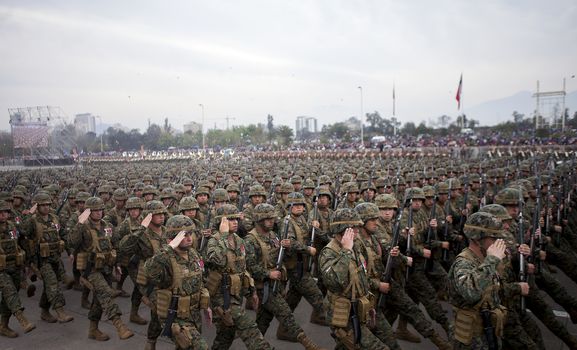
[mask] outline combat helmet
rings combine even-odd
[[[2,200],[1,202],[0,200],[0,212],[8,211],[9,213],[12,209],[10,203]]]
[[[375,204],[367,202],[365,202],[357,205],[356,204],[355,210],[359,215],[360,217],[363,222],[367,222],[369,220],[378,218],[380,215],[378,206]]]
[[[289,194],[285,205],[287,208],[292,205],[306,205],[304,196],[302,193],[298,192],[291,192]]]
[[[398,209],[398,202],[396,198],[392,195],[388,194],[381,194],[375,197],[375,203],[379,209]]]
[[[359,190],[358,185],[356,182],[350,181],[343,184],[341,190],[342,193],[359,193]]]
[[[250,187],[249,192],[248,194],[249,198],[253,196],[264,196],[266,199],[267,194],[265,188],[261,185],[254,185]]]
[[[294,187],[291,183],[285,182],[283,183],[282,183],[280,187],[278,192],[281,193],[290,193],[294,191]]]
[[[102,199],[98,197],[91,197],[86,200],[85,205],[85,209],[89,209],[93,211],[98,210],[103,210],[106,208]]]
[[[226,190],[222,188],[219,188],[215,190],[213,194],[213,201],[216,202],[228,202],[229,200],[229,196],[227,190]]]
[[[141,209],[141,211],[144,207],[143,201],[140,198],[136,197],[129,197],[125,205],[126,209]]]
[[[363,221],[361,219],[359,215],[354,209],[346,208],[342,208],[334,212],[330,224],[330,232],[332,235],[339,234],[343,233],[347,228],[358,227],[363,225]]]
[[[126,190],[122,188],[117,188],[113,193],[113,199],[116,200],[127,200],[128,196]]]
[[[50,205],[52,204],[52,199],[48,193],[44,192],[40,192],[36,194],[33,199],[33,202],[39,205],[47,204]]]
[[[76,200],[77,204],[79,202],[86,202],[87,199],[90,198],[90,194],[88,192],[80,191],[79,191],[76,196],[75,202]]]
[[[253,221],[255,222],[259,222],[266,219],[272,219],[276,218],[276,215],[275,208],[271,205],[267,203],[261,203],[254,207],[253,214]]]
[[[166,238],[173,239],[177,236],[180,231],[191,231],[195,229],[195,226],[192,220],[188,217],[184,215],[174,215],[167,220],[166,225]]]
[[[502,221],[493,214],[484,212],[476,212],[469,216],[464,226],[464,235],[470,240],[480,240],[488,237],[497,239],[501,238],[506,239],[507,237],[503,229]]]
[[[215,222],[220,222],[222,216],[226,216],[227,218],[234,219],[240,219],[241,214],[239,212],[236,206],[229,204],[225,204],[216,210]]]
[[[522,195],[520,196],[520,190],[516,188],[514,188],[508,187],[498,192],[496,196],[495,197],[495,203],[498,204],[505,206],[506,205],[518,205],[520,197],[522,199]]]
[[[425,196],[426,197],[434,197],[436,192],[434,187],[432,186],[424,186],[422,189]]]
[[[482,207],[479,211],[480,212],[486,212],[492,214],[498,218],[502,220],[511,220],[512,218],[509,214],[505,207],[499,204],[490,204]]]
[[[405,198],[406,196],[407,200],[414,199],[418,199],[425,200],[426,198],[423,189],[422,189],[418,187],[410,187],[412,188],[407,188],[405,191]]]
[[[157,200],[152,200],[148,202],[147,202],[145,206],[145,216],[149,214],[155,215],[156,214],[167,214],[167,211],[165,206],[161,201]]]
[[[185,210],[197,210],[200,208],[198,203],[196,199],[195,198],[191,196],[187,196],[182,198],[179,203],[179,211],[181,212]]]

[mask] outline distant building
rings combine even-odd
[[[76,130],[85,133],[91,132],[95,133],[96,132],[95,123],[95,116],[94,116],[90,113],[85,113],[81,114],[77,114],[75,115],[75,119],[74,121]]]
[[[192,121],[183,125],[183,129],[185,133],[187,132],[196,133],[201,131],[202,129],[202,124],[195,122]]]
[[[317,125],[317,119],[313,117],[299,116],[296,120],[295,131],[297,140],[304,134],[315,134],[318,132]]]

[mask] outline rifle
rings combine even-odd
[[[319,189],[320,191],[318,179],[317,184],[316,191],[314,199],[314,203],[313,214],[311,220],[312,221],[316,220],[318,217],[318,201],[319,191]],[[316,234],[316,229],[313,225],[312,229],[309,247],[314,247],[314,243]],[[307,272],[311,272],[312,268],[314,257],[310,256],[308,260],[307,268]]]
[[[381,278],[381,282],[389,283],[391,279],[392,273],[393,263],[391,254],[391,250],[395,247],[398,246],[398,242],[400,238],[400,225],[401,219],[403,212],[403,208],[400,208],[395,218],[393,225],[393,235],[391,243],[391,247],[388,254],[384,272]],[[380,293],[379,298],[377,304],[380,309],[384,308],[386,303],[386,294]],[[403,203],[403,205],[406,201],[406,195]]]
[[[56,216],[59,216],[61,211],[63,208],[63,207],[68,200],[69,193],[69,189],[66,189],[64,195],[64,197],[62,201],[56,211]]]
[[[374,173],[375,163],[374,159],[373,161],[370,172],[368,181],[367,190],[364,197],[365,197],[365,201],[367,202],[370,200],[369,197],[369,189],[371,188],[372,184],[372,180]]]
[[[230,306],[231,299],[230,292],[229,276],[228,273],[223,273],[221,287],[221,291],[223,295],[223,309],[225,312],[229,310]]]
[[[209,206],[208,214],[206,218],[206,220],[204,224],[204,229],[210,229],[211,216],[212,212],[212,208],[210,207]],[[199,251],[203,251],[207,243],[207,241],[206,237],[203,232],[202,234],[201,241],[199,249]]]
[[[283,233],[281,237],[281,242],[278,255],[277,260],[275,267],[276,271],[281,271],[283,263],[285,251],[285,249],[282,245],[282,240],[287,239],[288,235],[288,228],[290,216],[290,212],[292,208],[292,203],[289,208],[289,213],[285,216],[284,220],[284,224]],[[278,280],[273,281],[273,295],[278,289]]]
[[[480,182],[481,180],[481,194],[482,196],[480,200],[480,209],[484,207],[486,204],[486,191],[487,183],[486,174],[483,174],[481,177]]]
[[[362,335],[361,326],[358,311],[358,302],[357,300],[353,300],[352,302],[351,300],[351,316],[350,316],[354,334],[354,342],[355,346],[359,346],[361,341]]]
[[[541,210],[541,184],[540,177],[537,171],[537,166],[535,162],[536,186],[536,206],[533,218],[533,225],[531,233],[530,242],[530,246],[531,254],[533,253],[535,246],[535,238],[536,230],[539,228],[540,224],[539,222]],[[536,268],[538,273],[542,272],[541,271],[541,264],[540,259],[537,259],[536,264]],[[541,250],[542,248],[542,236],[540,233],[539,240],[539,244]],[[534,260],[532,254],[530,257],[530,262]]]
[[[448,196],[444,206],[445,215],[448,216],[450,212],[451,193],[452,187],[452,180],[450,179],[449,178]],[[449,233],[449,223],[445,216],[445,223],[444,227],[442,240],[444,241],[448,241]],[[448,259],[448,249],[443,249],[442,252],[442,261],[447,263]]]
[[[341,177],[337,176],[336,181],[335,193],[334,198],[333,210],[336,210],[338,205],[338,198],[340,190],[341,183],[340,182],[340,178]]]
[[[168,311],[168,316],[164,324],[162,331],[161,336],[168,337],[172,337],[172,325],[177,315],[178,307],[179,296],[174,294],[173,294],[171,298],[171,300]]]
[[[407,224],[408,230],[412,228],[413,224],[413,210],[412,206],[413,202],[413,195],[411,192],[411,196],[409,200],[408,216],[408,220]],[[411,242],[412,244],[411,235],[409,231],[408,231],[407,232],[407,245],[405,255],[408,257],[412,256],[411,255]],[[411,269],[407,266],[406,273],[406,277],[405,281],[408,281]]]
[[[495,330],[492,323],[492,315],[491,310],[487,309],[483,309],[480,311],[483,325],[483,331],[485,335],[487,342],[489,350],[497,350],[498,348],[497,342],[495,334]]]
[[[523,207],[522,192],[520,188],[519,192],[518,205],[519,209],[518,218],[518,224],[519,228],[518,235],[518,241],[520,245],[524,243],[524,221],[522,211]],[[525,266],[525,262],[524,255],[520,253],[519,256],[519,282],[526,282]],[[525,298],[521,295],[521,312],[524,313],[526,312]]]
[[[468,212],[467,211],[467,215],[463,214],[463,211],[467,210],[468,199],[469,191],[469,181],[468,174],[465,178],[464,184],[465,188],[462,209],[460,214],[459,233],[464,239],[466,242],[466,237],[464,234],[464,227],[468,216]],[[463,248],[459,242],[459,244],[458,251],[455,253],[459,253]]]
[[[432,249],[433,229],[430,225],[428,226],[427,237],[425,247],[430,250]],[[433,269],[434,264],[433,263],[433,257],[431,256],[430,258],[426,260],[425,265],[425,271],[430,273]],[[437,197],[435,194],[433,198],[433,203],[430,216],[429,215],[429,220],[436,218],[436,205]]]

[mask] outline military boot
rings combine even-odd
[[[156,340],[154,339],[147,339],[147,341],[144,350],[156,350]]]
[[[49,309],[45,309],[43,308],[41,312],[41,319],[49,323],[56,323],[57,321],[57,319],[50,313]]]
[[[18,310],[14,315],[15,316],[24,332],[25,333],[27,333],[31,331],[36,328],[35,324],[29,322],[24,315],[22,310]]]
[[[10,338],[15,338],[19,336],[16,332],[9,328],[9,321],[10,315],[2,315],[0,321],[0,335]]]
[[[88,337],[89,339],[93,339],[99,341],[106,341],[110,339],[110,337],[106,334],[100,331],[98,328],[99,321],[92,321],[91,319],[89,328]]]
[[[297,337],[298,342],[302,344],[305,348],[305,350],[326,350],[316,344],[309,338],[307,336],[304,332],[301,332]]]
[[[130,331],[122,321],[119,316],[117,316],[111,320],[116,329],[118,334],[119,338],[123,340],[132,337],[134,334],[131,330]]]
[[[398,325],[395,334],[396,339],[403,340],[413,343],[419,343],[422,341],[421,340],[420,336],[414,334],[409,331],[407,327],[407,322],[404,318],[400,317]]]
[[[311,323],[323,326],[328,326],[326,318],[326,315],[323,311],[322,313],[315,310],[312,311],[310,318],[310,323]]]
[[[66,313],[62,307],[60,307],[53,310],[56,312],[56,317],[59,323],[66,323],[71,321],[75,318],[74,317]]]
[[[140,316],[138,314],[138,307],[132,306],[130,316],[130,322],[141,325],[145,325],[149,322]]]
[[[436,331],[433,331],[433,333],[429,338],[430,341],[437,346],[438,349],[443,350],[452,350],[453,346],[448,342],[441,337]]]
[[[130,297],[130,294],[123,290],[123,286],[125,279],[125,275],[121,275],[123,276],[121,278],[117,283],[116,289],[120,292],[119,296],[125,298]]]
[[[287,341],[296,343],[298,341],[297,337],[293,336],[279,323],[277,330],[276,337],[277,335],[277,339]]]

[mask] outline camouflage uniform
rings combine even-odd
[[[186,251],[187,256],[186,260],[170,246],[166,246],[146,262],[146,273],[149,281],[158,287],[154,301],[160,321],[164,326],[169,312],[168,307],[173,295],[179,295],[179,305],[176,316],[171,326],[171,334],[177,349],[193,349],[204,350],[209,348],[205,340],[201,335],[202,328],[200,309],[207,309],[209,305],[208,292],[203,283],[204,262],[196,250],[192,247]],[[173,239],[182,229],[191,235],[192,219],[182,215],[176,215],[167,220],[167,239]],[[189,308],[180,306],[189,304]],[[190,298],[190,303],[184,301]]]
[[[215,312],[216,336],[212,349],[229,349],[235,337],[235,332],[242,339],[248,349],[270,349],[271,347],[266,341],[253,320],[247,315],[242,307],[243,296],[250,295],[254,292],[254,284],[252,278],[246,269],[246,253],[243,239],[233,232],[220,233],[209,240],[207,251],[207,264],[209,271],[207,286],[211,297],[211,305]],[[218,210],[215,222],[219,222],[224,214],[230,221],[240,217],[235,206],[226,204]],[[230,305],[225,305],[222,283],[226,283],[230,286],[227,291],[230,296]],[[227,281],[223,281],[224,277],[228,277]]]
[[[289,218],[287,232],[287,237],[291,242],[291,246],[287,252],[287,257],[285,263],[289,280],[289,287],[285,298],[292,311],[296,309],[302,297],[306,299],[313,308],[313,312],[311,316],[311,322],[323,325],[326,323],[325,317],[325,309],[323,299],[323,295],[307,268],[308,268],[308,259],[312,258],[309,252],[310,237],[311,231],[306,220],[302,215],[298,216],[291,214]],[[304,205],[304,196],[300,193],[294,192],[289,195],[287,202],[287,216],[289,213],[291,205]],[[281,227],[282,233],[286,227]]]
[[[452,326],[447,317],[447,313],[441,306],[436,296],[436,291],[429,281],[425,273],[425,259],[423,253],[426,232],[429,225],[429,221],[428,214],[422,209],[417,211],[413,211],[412,226],[415,230],[415,234],[411,238],[411,249],[409,253],[413,258],[413,264],[406,284],[407,292],[415,302],[419,302],[423,304],[431,318],[441,325],[450,339],[452,332]],[[421,188],[407,188],[408,195],[407,199],[419,200],[424,201],[425,197]],[[409,208],[405,208],[401,221],[401,228],[408,227]],[[400,246],[406,247],[407,232],[403,232],[402,236],[406,242],[401,242]],[[441,283],[446,284],[446,275],[440,275],[445,279]]]
[[[501,286],[497,268],[501,260],[491,255],[481,258],[474,253],[470,248],[465,248],[456,259],[449,272],[449,290],[452,304],[456,311],[456,318],[455,349],[489,349],[488,339],[483,331],[483,323],[481,317],[481,310],[488,310],[495,313],[495,318],[500,320],[494,332],[498,348],[500,348],[503,329],[504,309],[499,294]],[[476,213],[469,216],[464,232],[469,240],[479,240],[485,237],[504,238],[501,221],[491,214],[487,213]]]
[[[114,291],[111,287],[114,269],[116,265],[116,253],[111,241],[113,230],[112,226],[103,220],[96,222],[89,218],[84,224],[79,222],[71,234],[70,241],[77,255],[78,263],[78,268],[89,283],[94,295],[88,317],[91,322],[89,337],[95,339],[102,340],[108,337],[102,337],[100,332],[96,335],[97,326],[104,310],[108,319],[113,321],[122,340],[133,336],[120,319],[121,313],[118,306],[113,300]],[[100,198],[92,197],[86,201],[86,208],[93,211],[104,210],[104,203]]]
[[[23,307],[18,292],[22,279],[25,263],[25,254],[18,243],[19,235],[14,225],[8,221],[0,222],[0,315],[1,319],[0,328],[0,335],[11,337],[18,336],[8,327],[10,315],[15,315],[25,332],[29,332],[36,327],[23,316]],[[10,205],[6,202],[0,200],[0,212],[10,212]]]
[[[60,256],[65,249],[67,238],[60,235],[65,231],[61,229],[57,216],[51,213],[44,217],[37,212],[29,217],[27,221],[24,225],[22,233],[26,236],[27,246],[27,254],[34,265],[39,269],[43,282],[43,292],[39,304],[42,310],[43,319],[55,322],[54,318],[50,315],[48,311],[51,306],[58,313],[63,313],[63,308],[65,301],[59,282],[63,281],[65,273],[64,267]],[[34,202],[39,205],[44,204],[50,204],[51,200],[48,194],[44,193],[40,193],[35,196]],[[60,321],[72,320],[72,317],[65,315]]]
[[[327,286],[330,305],[327,316],[328,321],[331,326],[332,334],[337,343],[336,348],[353,350],[359,347],[363,349],[389,349],[386,345],[373,334],[366,324],[370,310],[360,311],[359,304],[366,305],[369,309],[370,282],[365,271],[366,262],[359,245],[355,244],[352,250],[344,250],[339,239],[333,238],[320,254],[319,262],[324,282]],[[340,235],[349,227],[358,227],[363,224],[355,210],[347,209],[340,209],[335,212],[331,226],[332,233]],[[353,320],[358,319],[360,334],[355,335]],[[351,315],[351,302],[356,304],[357,315]]]
[[[126,236],[120,241],[119,248],[119,256],[129,256],[131,261],[130,263],[138,266],[136,277],[136,281],[141,295],[146,296],[145,300],[153,296],[154,286],[148,282],[146,275],[144,266],[145,262],[162,249],[165,244],[164,236],[166,232],[166,228],[160,225],[160,233],[155,232],[151,227],[145,228],[141,226],[139,231]],[[162,329],[155,311],[151,308],[151,318],[147,332],[148,340],[153,341],[158,338]],[[153,200],[146,203],[144,215],[153,214],[166,214],[166,209],[160,201]]]
[[[256,320],[257,325],[261,333],[265,334],[273,318],[276,317],[287,333],[292,337],[296,338],[308,349],[319,349],[304,333],[301,327],[297,324],[294,316],[282,293],[285,287],[286,281],[286,270],[283,265],[281,271],[281,280],[276,282],[277,286],[276,292],[274,289],[274,282],[269,279],[270,272],[276,270],[276,260],[278,259],[280,248],[280,242],[274,231],[266,232],[264,226],[261,234],[256,227],[245,237],[247,266],[254,279],[261,306],[258,308]],[[269,204],[264,203],[256,206],[254,213],[254,218],[256,225],[262,220],[276,218],[274,207]],[[267,300],[262,299],[267,293]]]

